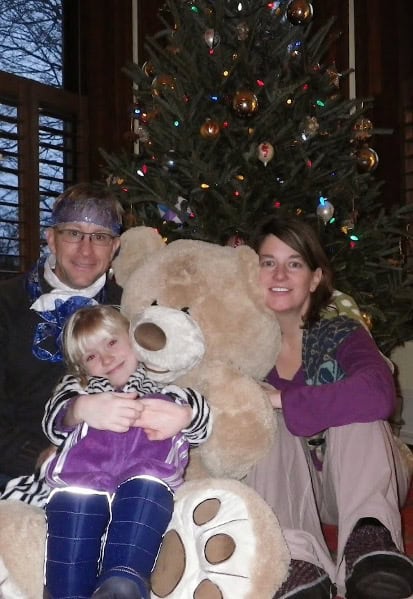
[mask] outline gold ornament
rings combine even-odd
[[[347,234],[354,229],[355,225],[354,220],[353,222],[352,218],[348,218],[344,220],[343,220],[341,224],[341,230],[344,234],[348,235]]]
[[[249,28],[248,24],[244,22],[240,23],[236,26],[238,40],[242,41],[246,41],[248,38],[250,29]]]
[[[109,174],[107,178],[106,179],[106,184],[109,185],[116,185],[121,186],[124,184],[125,180],[122,178],[115,175]]]
[[[201,136],[205,139],[212,140],[217,138],[220,134],[220,127],[218,123],[212,119],[208,118],[200,127],[200,132]]]
[[[357,165],[359,172],[363,173],[372,172],[376,169],[379,161],[379,158],[375,150],[367,146],[365,146],[357,150],[355,154],[357,161]]]
[[[291,43],[287,46],[287,50],[288,54],[292,60],[297,62],[301,59],[302,55],[302,43],[300,40],[296,40]]]
[[[355,140],[361,141],[365,141],[371,137],[372,135],[373,124],[368,118],[362,117],[355,122],[353,129],[354,133],[353,136]]]
[[[300,136],[303,141],[307,141],[315,136],[318,132],[320,126],[316,117],[311,117],[307,116],[304,120],[301,126],[302,130]]]
[[[175,79],[172,75],[168,74],[159,74],[153,79],[152,84],[152,92],[154,96],[162,96],[162,93],[166,90],[175,91]]]
[[[154,110],[150,112],[142,112],[140,119],[139,119],[142,124],[148,124],[154,120],[158,115],[160,113],[156,110]]]
[[[234,94],[232,106],[237,115],[243,117],[247,117],[251,116],[257,112],[258,108],[258,100],[256,95],[252,91],[248,90],[239,90]]]
[[[163,156],[162,163],[163,168],[168,171],[172,171],[176,170],[176,155],[175,150],[171,149]]]
[[[371,331],[373,327],[373,320],[372,315],[367,312],[363,312],[362,315],[363,320],[365,323],[368,329]]]
[[[149,139],[149,133],[147,128],[141,125],[140,125],[135,129],[134,133],[136,134],[138,140],[142,141],[144,143],[148,141]]]
[[[153,77],[155,73],[155,69],[153,64],[148,60],[142,65],[142,70],[145,75],[150,78],[152,78]]]
[[[123,218],[123,224],[125,229],[128,229],[134,227],[138,224],[138,219],[136,214],[131,207],[131,210],[127,212],[126,213]]]
[[[337,70],[334,62],[331,66],[326,69],[326,72],[329,78],[329,80],[332,86],[338,89],[340,85],[340,74]]]
[[[307,0],[291,0],[287,7],[287,17],[290,23],[294,25],[301,25],[306,24],[310,22],[313,16],[313,8],[311,3]]]

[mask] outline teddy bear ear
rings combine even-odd
[[[234,248],[234,249],[238,256],[239,261],[243,266],[248,281],[253,284],[256,285],[258,281],[259,263],[259,258],[257,253],[250,247],[246,245],[245,245]]]
[[[129,229],[120,236],[120,249],[112,264],[113,271],[118,284],[123,287],[131,274],[148,256],[165,246],[163,239],[156,229],[150,227],[138,226]]]
[[[234,250],[238,256],[239,263],[241,266],[243,274],[243,278],[248,284],[249,293],[254,297],[254,301],[258,303],[257,305],[261,305],[264,310],[265,308],[265,297],[263,291],[263,289],[259,283],[259,255],[249,246],[244,245],[234,248]]]

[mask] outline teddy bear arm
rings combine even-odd
[[[264,391],[258,383],[251,378],[240,373],[228,372],[223,376],[210,378],[211,382],[206,393],[206,397],[211,407],[213,421],[211,437],[199,448],[201,460],[209,474],[215,477],[227,477],[237,479],[243,478],[257,461],[266,454],[273,443],[276,431],[276,422],[273,409]]]

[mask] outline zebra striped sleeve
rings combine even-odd
[[[212,414],[209,406],[204,396],[190,388],[181,388],[174,385],[168,385],[161,392],[170,396],[178,405],[189,405],[192,409],[192,419],[190,425],[182,431],[191,446],[195,447],[206,441],[209,437],[212,429]]]
[[[1,500],[9,499],[18,500],[40,508],[44,508],[51,491],[51,487],[46,483],[45,476],[46,469],[53,456],[49,456],[51,457],[43,463],[40,470],[37,470],[34,474],[13,479],[9,481],[4,491],[0,496]]]
[[[72,398],[77,396],[82,389],[76,378],[71,375],[66,375],[61,380],[56,387],[53,394],[46,404],[42,424],[43,431],[49,440],[55,445],[60,446],[68,435],[69,431],[64,431],[56,426],[58,416]]]

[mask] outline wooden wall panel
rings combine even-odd
[[[132,60],[132,0],[71,0],[70,4],[78,6],[78,21],[79,41],[82,58],[79,76],[82,91],[87,94],[90,143],[89,156],[91,179],[101,178],[102,159],[99,152],[101,147],[110,152],[118,152],[125,144],[124,134],[129,130],[129,118],[128,109],[132,101],[132,85],[130,79],[122,72],[122,68]]]
[[[348,0],[330,0],[327,2],[324,0],[312,0],[314,15],[313,19],[315,28],[317,29],[328,23],[331,18],[335,19],[330,31],[330,36],[335,40],[332,44],[329,53],[329,60],[335,62],[339,72],[347,70],[349,66],[348,53]]]
[[[382,134],[375,135],[371,141],[379,156],[379,165],[375,176],[384,182],[383,193],[387,204],[404,204],[407,199],[405,180],[405,139],[406,133],[405,118],[409,103],[413,106],[412,99],[405,93],[413,74],[413,47],[411,41],[411,32],[413,25],[413,4],[400,0],[396,0],[390,5],[386,0],[357,0],[355,4],[357,69],[356,74],[358,95],[371,95],[375,103],[371,118],[375,127],[382,130]]]
[[[386,3],[381,0],[358,0],[355,4],[356,38],[356,51],[357,63],[356,76],[357,96],[373,97],[373,110],[369,114],[374,126],[381,132],[370,140],[370,144],[377,152],[379,156],[379,165],[375,173],[377,179],[383,181],[383,196],[386,203],[390,204],[401,199],[400,178],[400,170],[402,151],[400,124],[400,112],[399,105],[401,76],[398,55],[398,46],[399,38],[396,22],[391,26],[388,13],[384,11]],[[392,6],[392,11],[397,12],[397,1]]]
[[[138,0],[138,48],[139,62],[143,63],[146,58],[145,54],[144,45],[145,36],[152,36],[159,30],[162,24],[158,18],[158,12],[164,4],[164,0],[151,0],[149,3],[148,0]]]

